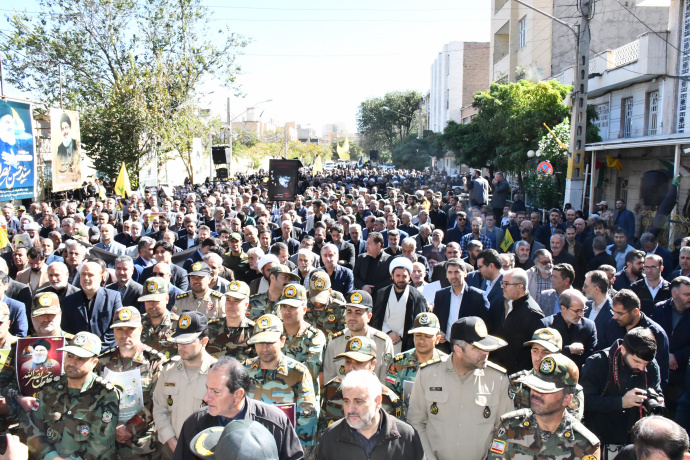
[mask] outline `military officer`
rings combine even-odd
[[[440,322],[434,313],[424,312],[418,314],[413,322],[413,327],[407,332],[413,336],[415,348],[396,355],[388,368],[386,380],[386,385],[397,394],[401,395],[403,403],[403,416],[406,417],[409,395],[420,365],[425,362],[447,356],[446,354],[434,348],[440,341]]]
[[[342,330],[346,327],[345,320],[345,300],[343,294],[337,291],[332,290],[330,278],[326,272],[322,270],[318,270],[311,274],[310,279],[308,309],[304,319],[315,327],[323,332],[326,337],[330,339],[332,335]]]
[[[32,302],[31,319],[35,332],[34,337],[56,337],[61,336],[70,340],[75,336],[61,330],[60,326],[61,322],[62,314],[59,297],[54,292],[43,292],[35,295]]]
[[[159,441],[163,444],[162,458],[171,459],[181,432],[184,421],[196,410],[205,405],[203,399],[206,392],[206,381],[209,370],[216,361],[206,350],[209,329],[206,316],[198,312],[189,312],[184,314],[177,323],[174,334],[168,339],[177,346],[178,354],[162,366],[153,395],[154,404],[153,415]]]
[[[118,424],[120,393],[113,385],[93,372],[98,363],[97,357],[101,350],[101,341],[98,336],[88,332],[79,332],[66,346],[59,349],[64,352],[64,375],[53,379],[42,387],[29,415],[28,438],[28,445],[31,458],[51,459],[57,457],[90,460],[116,459],[116,429]]]
[[[289,284],[284,287],[281,299],[276,304],[280,310],[286,337],[283,353],[308,367],[311,374],[316,395],[318,400],[320,386],[319,379],[323,363],[323,357],[326,341],[323,332],[303,320],[307,309],[307,292],[303,285]]]
[[[160,277],[152,277],[145,281],[144,294],[136,300],[144,304],[146,313],[142,315],[142,328],[141,341],[146,345],[164,354],[167,359],[176,354],[177,349],[174,343],[168,341],[168,337],[174,332],[174,326],[178,319],[178,316],[167,309],[167,305],[169,301],[169,285],[168,281]]]
[[[211,277],[211,271],[209,266],[204,262],[196,262],[191,265],[191,270],[188,274],[189,280],[190,290],[177,296],[172,312],[180,316],[186,311],[197,311],[205,314],[208,319],[222,318],[224,315],[224,309],[221,302],[223,295],[209,288]]]
[[[513,408],[508,393],[509,381],[504,369],[488,361],[488,353],[506,345],[505,341],[489,335],[484,321],[478,317],[469,316],[457,320],[451,327],[450,341],[452,345],[452,353],[448,356],[422,363],[414,382],[406,420],[419,432],[427,459],[438,460],[456,459],[461,452],[463,460],[480,460],[484,458],[495,429],[500,421],[500,416]]]
[[[244,281],[234,281],[228,286],[228,291],[225,295],[225,318],[216,319],[209,322],[209,341],[206,349],[215,359],[226,355],[231,356],[240,362],[256,356],[254,348],[247,343],[254,331],[255,323],[246,316],[247,309],[249,305],[249,287]]]
[[[333,335],[328,343],[324,357],[324,381],[328,382],[336,377],[345,375],[344,366],[342,360],[335,361],[337,355],[345,351],[347,342],[354,336],[367,336],[375,342],[377,351],[375,372],[381,382],[385,382],[388,367],[393,357],[393,345],[389,336],[380,331],[369,326],[372,315],[373,302],[370,294],[365,291],[357,290],[349,294],[345,305],[347,328]]]
[[[230,234],[228,242],[230,251],[225,254],[223,258],[223,265],[232,270],[235,278],[239,280],[244,279],[249,268],[248,256],[242,249],[242,236],[237,231]]]
[[[136,307],[126,306],[116,309],[111,327],[117,346],[103,353],[99,358],[98,373],[114,383],[120,385],[124,390],[120,404],[121,414],[117,428],[118,457],[122,459],[160,459],[160,444],[157,439],[152,413],[153,405],[152,393],[155,388],[161,366],[166,360],[164,355],[141,342],[142,325],[140,312]],[[138,394],[135,388],[124,385],[125,377],[118,377],[118,373],[127,372],[134,370],[139,371],[142,394]],[[124,410],[140,396],[144,405],[135,413],[130,414]]]
[[[503,415],[487,450],[487,459],[531,459],[536,458],[598,460],[600,456],[600,443],[596,436],[570,414],[567,409],[576,390],[579,374],[578,366],[571,360],[562,354],[551,354],[542,359],[535,372],[522,378],[522,384],[531,389],[531,409],[521,409]]]
[[[311,376],[307,367],[293,359],[286,356],[282,351],[286,339],[282,323],[276,315],[264,315],[257,320],[254,335],[250,338],[248,343],[255,346],[258,357],[245,361],[251,380],[248,397],[267,403],[282,405],[293,405],[292,409],[295,431],[306,451],[311,450],[316,443],[316,433],[318,414],[318,408]]]
[[[550,354],[559,353],[562,348],[562,338],[560,334],[556,329],[550,328],[542,328],[535,331],[530,341],[525,342],[525,346],[530,345],[533,368],[528,371],[524,370],[510,375],[511,385],[509,391],[510,396],[513,400],[515,409],[530,408],[530,389],[521,383],[521,378],[535,373],[538,369],[542,359]],[[578,384],[568,409],[571,415],[581,421],[584,411],[584,396],[582,387]]]
[[[345,375],[354,370],[367,370],[374,373],[376,362],[376,346],[371,338],[360,336],[349,340],[344,353],[339,354],[336,358],[344,358]],[[341,386],[343,377],[337,377],[324,385],[321,402],[321,410],[319,414],[318,432],[322,431],[336,421],[343,418],[343,399]],[[381,383],[382,389],[382,409],[391,415],[401,418],[402,414],[402,403],[397,394]]]
[[[272,314],[279,317],[280,313],[275,304],[282,296],[284,286],[291,282],[300,282],[299,275],[291,273],[290,268],[284,265],[278,264],[269,269],[269,287],[267,292],[255,295],[250,297],[249,310],[249,319],[254,320],[265,314]]]

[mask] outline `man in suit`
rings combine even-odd
[[[632,242],[635,235],[635,215],[626,208],[626,203],[620,199],[616,201],[616,210],[614,217],[613,225],[621,227],[625,232],[628,241]]]
[[[655,254],[661,257],[663,261],[663,270],[661,274],[662,277],[666,277],[674,269],[673,256],[669,250],[658,244],[655,236],[651,233],[645,233],[640,236],[640,244],[647,254]]]
[[[481,275],[481,283],[477,286],[479,290],[484,292],[484,295],[489,303],[489,321],[486,321],[490,334],[499,329],[505,316],[505,301],[501,284],[503,278],[502,261],[498,251],[494,249],[486,249],[479,254],[477,259],[478,263],[477,273]],[[488,213],[487,218],[492,215]]]
[[[371,294],[389,284],[391,280],[388,270],[391,257],[383,252],[383,236],[378,232],[371,232],[367,238],[366,247],[366,253],[361,254],[357,257],[354,272],[354,285],[356,289],[363,290]]]
[[[101,241],[95,244],[95,247],[117,255],[124,255],[126,250],[125,246],[113,240],[115,234],[115,230],[113,226],[109,224],[105,224],[100,227]]]
[[[349,227],[350,238],[350,242],[353,246],[355,250],[355,261],[358,256],[366,251],[366,240],[362,240],[362,227],[358,224],[354,224]]]
[[[191,220],[185,224],[186,233],[179,238],[176,244],[178,246],[183,250],[188,249],[199,244],[199,239],[197,233],[197,225],[196,221]]]
[[[28,335],[29,331],[29,323],[28,319],[30,312],[27,315],[26,307],[20,302],[9,297],[7,294],[10,282],[10,277],[4,272],[0,272],[0,301],[5,303],[9,307],[10,323],[9,333],[17,337],[24,337]]]
[[[344,227],[340,224],[334,224],[330,230],[332,243],[338,248],[338,265],[340,265],[351,270],[354,268],[356,257],[355,252],[356,254],[355,248],[353,244],[343,240],[344,232]]]
[[[49,284],[47,269],[45,262],[45,255],[42,247],[33,246],[27,251],[28,263],[28,267],[17,273],[15,281],[28,285],[31,291],[32,295],[39,289]]]
[[[69,283],[68,278],[69,271],[66,265],[62,262],[54,262],[49,264],[47,270],[49,284],[37,290],[37,294],[45,292],[52,292],[58,295],[60,302],[65,297],[76,292],[80,292],[80,288]]]
[[[646,315],[651,316],[656,303],[671,299],[670,283],[661,277],[664,268],[661,256],[654,254],[647,254],[644,261],[643,270],[645,274],[644,278],[638,280],[631,284],[630,289],[640,299],[641,309]]]
[[[100,337],[106,349],[115,345],[113,331],[109,327],[112,321],[112,317],[115,310],[123,306],[121,300],[119,292],[103,288],[100,284],[103,278],[103,274],[101,266],[95,262],[87,261],[82,266],[80,270],[80,284],[82,291],[65,297],[61,303],[63,313],[61,326],[63,331],[75,334],[82,331],[90,332]]]
[[[135,306],[140,312],[145,313],[144,305],[137,300],[142,296],[143,286],[132,279],[134,268],[133,261],[130,256],[122,255],[115,260],[115,266],[116,282],[105,286],[106,289],[117,291],[120,293],[122,304],[125,306]]]
[[[559,229],[564,231],[566,224],[560,221],[561,217],[561,214],[559,210],[554,208],[549,211],[549,225],[542,225],[537,228],[534,236],[536,240],[540,242],[542,245],[547,246],[549,245],[550,239],[554,232]]]
[[[291,220],[288,219],[283,221],[280,228],[281,230],[281,235],[273,238],[272,243],[281,242],[285,243],[288,247],[288,251],[291,256],[297,253],[300,248],[300,244],[298,240],[292,238],[292,234],[293,226]]]
[[[467,229],[467,217],[466,213],[461,211],[456,214],[456,225],[451,229],[447,231],[444,240],[446,245],[452,242],[459,243],[462,237],[467,234],[471,233],[471,229]]]
[[[332,289],[339,292],[344,296],[355,289],[355,284],[353,271],[338,262],[339,254],[337,246],[332,243],[328,243],[321,249],[321,260],[323,265],[322,269],[327,272],[331,281]]]
[[[412,326],[414,319],[418,314],[428,311],[426,300],[419,290],[410,285],[412,270],[412,263],[409,259],[402,257],[397,257],[389,264],[389,271],[394,283],[376,292],[372,314],[371,325],[387,334],[392,340],[396,354],[414,348],[413,336],[407,333]]]
[[[603,342],[603,336],[608,324],[612,317],[611,304],[611,299],[608,294],[609,286],[609,281],[606,273],[598,270],[588,272],[585,276],[585,280],[583,286],[583,292],[588,300],[586,305],[588,308],[584,316],[594,322],[597,332],[597,339],[600,349]]]
[[[463,317],[474,316],[481,317],[486,323],[489,319],[489,303],[480,290],[469,286],[465,282],[466,271],[465,266],[460,259],[452,258],[446,261],[447,278],[451,286],[436,292],[434,300],[434,312],[439,319],[442,338],[438,348],[444,351],[450,351],[451,347],[446,337],[450,337],[450,330],[453,323]]]
[[[184,292],[189,289],[189,283],[186,270],[172,263],[172,257],[174,249],[172,244],[166,241],[159,241],[154,245],[153,254],[156,263],[165,262],[170,266],[171,272],[170,283]],[[145,285],[147,279],[153,275],[155,264],[144,269],[139,277],[138,281],[142,286]]]
[[[381,233],[384,239],[384,248],[387,248],[389,244],[389,240],[388,235],[389,231],[393,230],[397,230],[399,233],[399,241],[409,236],[407,232],[403,231],[398,228],[398,218],[393,214],[389,214],[386,219],[386,227]]]
[[[451,242],[446,247],[445,255],[447,260],[437,264],[433,269],[431,276],[431,282],[440,281],[442,287],[444,288],[450,286],[446,273],[446,262],[452,258],[456,258],[460,260],[462,265],[465,267],[465,272],[468,273],[474,271],[474,267],[468,264],[461,259],[462,254],[459,243],[455,242]]]
[[[496,226],[496,222],[495,218],[493,214],[486,214],[485,226],[481,228],[480,235],[487,237],[491,243],[490,247],[499,250],[504,237],[504,230]]]
[[[192,265],[197,262],[201,262],[204,256],[208,254],[211,247],[215,246],[219,246],[219,241],[215,238],[205,238],[201,243],[198,249],[191,254],[189,258],[187,258],[183,264],[182,268],[188,272],[190,271]]]

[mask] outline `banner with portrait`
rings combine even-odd
[[[300,167],[302,166],[300,160],[287,160],[271,159],[269,163],[268,192],[268,201],[294,201],[296,196],[298,173]]]
[[[50,109],[51,125],[52,171],[52,188],[54,192],[73,190],[81,187],[82,182],[81,163],[80,127],[79,113],[74,111],[58,109]]]
[[[17,340],[15,361],[18,383],[21,393],[25,396],[35,397],[43,385],[62,375],[63,367],[63,352],[57,349],[64,347],[65,337],[24,337]]]
[[[33,122],[30,104],[10,100],[0,101],[0,201],[6,201],[13,199],[33,198],[35,194],[36,165],[35,158],[35,145],[33,131]]]

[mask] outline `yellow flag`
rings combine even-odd
[[[103,201],[105,201],[106,200],[106,196],[105,189],[103,185],[99,185],[99,198]]]
[[[314,163],[312,167],[312,176],[314,176],[317,174],[322,172],[323,170],[322,164],[321,157],[317,155],[315,159]]]
[[[127,172],[123,161],[114,189],[115,194],[125,198],[131,196],[131,187]]]
[[[339,145],[337,148],[337,152],[340,160],[344,160],[348,161],[350,160],[349,149],[349,143],[348,138],[346,138],[343,144],[342,149]]]
[[[622,165],[619,159],[606,155],[607,167],[614,168],[620,171],[622,171]]]
[[[509,247],[514,243],[511,232],[507,229],[506,228],[503,240],[499,247],[505,252],[508,251]]]
[[[10,244],[8,237],[7,232],[5,228],[0,227],[0,249],[4,248]]]

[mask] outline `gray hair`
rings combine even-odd
[[[523,240],[519,240],[514,243],[514,251],[517,255],[517,253],[520,247],[525,246],[529,246],[529,244],[528,242]]]
[[[325,249],[328,248],[334,250],[337,254],[339,251],[336,245],[332,243],[328,243],[324,245],[321,250],[321,255]]]
[[[213,252],[209,252],[209,253],[205,255],[202,259],[204,262],[208,262],[209,260],[213,260],[218,263],[222,265],[222,258],[217,254]]]
[[[142,248],[143,248],[149,245],[155,245],[156,241],[152,238],[147,236],[142,236],[138,242],[137,247],[140,252]]]
[[[133,261],[132,257],[125,255],[119,255],[115,260],[114,264],[116,265],[120,263],[126,263],[129,265],[133,266]]]
[[[265,254],[263,250],[259,247],[253,247],[255,248],[250,248],[247,252],[248,255],[255,255],[259,258],[263,257]]]
[[[53,262],[48,265],[48,269],[54,268],[62,272],[63,273],[67,273],[70,271],[69,270],[65,263],[60,261],[57,261]]]
[[[412,237],[407,237],[403,239],[401,243],[402,246],[411,244],[415,246],[416,249],[416,239]]]
[[[342,392],[347,389],[360,388],[365,389],[368,396],[373,400],[376,396],[380,396],[382,393],[382,384],[373,372],[366,370],[355,370],[348,373],[343,379],[341,385]]]
[[[522,285],[526,291],[528,287],[528,278],[527,274],[525,270],[520,268],[513,268],[505,273],[505,275],[510,275],[513,281],[514,282]]]

